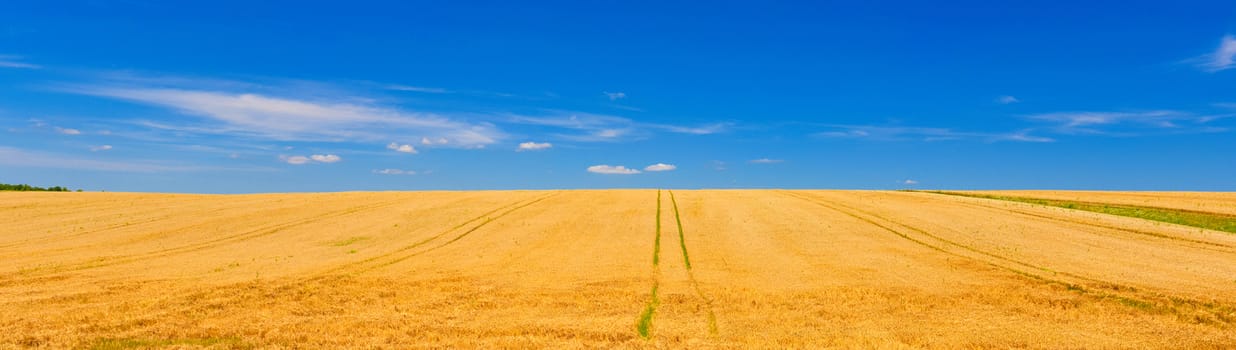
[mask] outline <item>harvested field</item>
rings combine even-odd
[[[681,190],[583,190],[202,195],[111,193],[0,193],[0,316],[0,348],[372,348],[376,347],[761,348],[1232,348],[1236,340],[1236,234],[1127,217],[1016,202],[929,193],[881,191]],[[1150,202],[1163,207],[1231,214],[1236,195],[1221,193],[1016,192],[1020,196],[1058,196],[1072,200],[1126,204]]]

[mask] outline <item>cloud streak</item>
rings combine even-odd
[[[322,155],[320,154],[316,154],[309,156],[281,156],[280,160],[288,164],[297,165],[301,165],[313,163],[335,163],[340,161],[343,159],[337,155],[331,154]]]
[[[1172,110],[1152,110],[1150,111],[1116,112],[1078,111],[1072,112],[1061,112],[1030,115],[1026,119],[1050,125],[1051,129],[1059,133],[1068,134],[1123,135],[1128,136],[1151,132],[1202,132],[1215,129],[1207,123],[1232,116],[1230,114],[1204,115]]]
[[[964,140],[976,140],[988,142],[999,142],[1003,141],[1018,142],[1054,142],[1055,140],[1049,137],[1037,136],[1030,135],[1030,130],[1024,130],[1013,132],[982,132],[960,131],[948,128],[928,127],[884,126],[862,125],[831,125],[832,130],[815,133],[816,137],[839,139],[856,139],[882,141],[941,141]]]
[[[593,173],[611,175],[629,175],[642,173],[639,170],[627,168],[625,166],[595,165],[587,168],[587,171]]]
[[[725,132],[734,124],[730,123],[715,123],[697,126],[688,126],[639,122],[626,118],[608,115],[577,112],[557,111],[545,116],[508,115],[507,123],[544,126],[577,132],[573,134],[554,134],[563,139],[581,142],[615,142],[649,137],[654,131],[696,135],[707,135]]]
[[[416,171],[411,170],[393,169],[383,169],[379,170],[374,170],[373,173],[383,175],[415,175]]]
[[[28,69],[41,69],[42,67],[38,65],[24,62],[21,61],[22,57],[21,56],[5,55],[0,55],[0,68]]]
[[[648,166],[644,168],[644,171],[652,172],[656,172],[671,171],[677,168],[675,165],[662,163],[657,163]]]
[[[1199,68],[1207,72],[1213,73],[1229,69],[1236,67],[1236,36],[1230,35],[1226,35],[1221,38],[1219,46],[1212,53],[1198,57],[1194,59]]]
[[[413,146],[409,144],[405,144],[401,145],[395,142],[391,142],[385,147],[389,150],[393,150],[397,152],[413,154],[419,153]]]
[[[239,171],[266,170],[264,169],[250,169],[226,168],[168,163],[150,160],[118,161],[111,161],[70,156],[38,151],[29,151],[16,148],[0,146],[0,165],[27,168],[46,168],[63,169],[145,173],[207,171],[214,170]]]
[[[254,137],[288,141],[371,141],[394,136],[417,135],[437,139],[446,139],[462,147],[476,147],[493,143],[503,136],[494,126],[482,123],[467,123],[431,113],[409,112],[396,109],[352,102],[337,102],[269,96],[255,93],[159,87],[95,85],[66,87],[64,91],[81,94],[128,101],[170,109],[184,114],[203,118],[209,124],[198,127],[182,127],[182,131],[224,134],[242,134]]]
[[[517,151],[532,151],[543,150],[548,149],[553,147],[552,143],[544,142],[546,143],[528,142],[524,142],[519,144]]]

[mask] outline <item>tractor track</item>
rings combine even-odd
[[[392,206],[402,202],[402,200],[391,200],[372,204],[357,206],[303,220],[282,223],[233,235],[156,251],[126,256],[100,257],[77,263],[24,272],[23,274],[47,274],[76,271],[117,265],[178,254],[213,248],[229,243],[244,241],[271,235],[290,228],[317,223],[325,220],[343,217],[371,210]]]
[[[915,243],[940,252],[984,263],[1042,283],[1059,285],[1102,300],[1113,300],[1122,304],[1185,316],[1177,312],[1177,307],[1186,307],[1203,311],[1220,322],[1228,324],[1236,321],[1230,317],[1234,310],[1233,306],[1168,295],[1147,295],[1133,287],[1070,273],[1057,271],[983,251],[975,248],[936,236],[914,227],[900,223],[866,211],[804,194],[781,190],[779,193],[815,204],[868,223]],[[889,226],[900,226],[931,239],[1004,262],[1029,268],[1029,271],[954,251],[913,237]],[[882,224],[876,220],[887,223]]]
[[[690,282],[696,294],[705,304],[709,333],[714,336],[719,333],[713,305],[713,299],[708,297],[703,291],[693,272],[691,263],[689,258],[688,251],[685,241],[685,235],[680,214],[673,191],[669,191],[673,208],[684,265]]]
[[[661,234],[662,229],[661,220],[661,190],[658,189],[655,217],[654,251],[652,257],[652,284],[650,292],[650,296],[636,322],[636,331],[639,336],[646,340],[651,339],[653,328],[653,320],[655,316],[656,310],[660,303],[658,290],[661,278],[660,266]]]
[[[441,248],[460,240],[483,227],[514,212],[560,194],[559,192],[554,192],[529,199],[520,200],[494,209],[449,228],[437,234],[400,248],[388,253],[349,264],[333,269],[328,272],[336,274],[349,269],[356,268],[352,273],[365,273],[383,267],[389,266]],[[363,265],[377,262],[434,242],[452,232],[458,231],[468,225],[480,221],[480,222],[464,231],[450,240],[424,250],[417,251],[368,266]]]
[[[1075,219],[1071,219],[1040,214],[1018,209],[1000,206],[965,202],[956,202],[962,205],[974,208],[983,208],[1000,210],[1024,216],[1066,223],[1077,224],[1094,227],[1114,230],[1172,241],[1179,243],[1192,243],[1197,245],[1189,246],[1195,248],[1221,252],[1236,253],[1236,246],[1232,245],[1163,234],[1116,226],[1102,224]],[[1092,213],[1098,215],[1105,215],[1125,218],[1126,217],[1087,211],[1080,211],[1086,213]],[[1196,227],[1153,221],[1160,224],[1196,228]],[[1009,202],[996,199],[988,199],[994,201]],[[977,197],[968,197],[966,198],[987,199]],[[1059,208],[1065,210],[1074,210],[1076,209]],[[939,194],[948,196],[948,194]]]

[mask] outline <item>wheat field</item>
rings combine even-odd
[[[1236,346],[1236,234],[1091,212],[997,200],[928,193],[879,191],[697,190],[574,190],[570,191],[369,192],[293,194],[213,195],[114,193],[0,193],[0,348],[588,348],[1161,348],[1218,349]],[[999,192],[1127,204],[1154,203],[1229,216],[1236,204],[1232,194],[1053,192]]]

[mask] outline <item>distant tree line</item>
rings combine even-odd
[[[63,192],[70,192],[71,190],[65,187],[57,186],[50,187],[46,188],[28,185],[26,184],[6,184],[0,183],[0,191],[40,191]],[[79,188],[78,192],[82,191]]]

